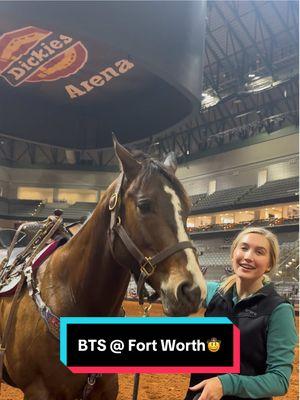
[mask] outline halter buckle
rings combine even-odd
[[[146,276],[147,277],[151,276],[154,273],[155,269],[155,265],[152,264],[152,258],[150,257],[145,257],[145,261],[146,260],[142,266],[140,268],[141,272],[143,272]],[[149,272],[146,267],[146,266],[150,266]]]
[[[118,202],[118,193],[114,193],[111,197],[109,201],[109,209],[110,211],[114,210]]]

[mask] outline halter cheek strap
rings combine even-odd
[[[118,263],[118,260],[114,251],[114,243],[116,233],[124,245],[129,252],[138,263],[133,265],[129,268],[137,280],[137,291],[140,305],[144,303],[145,284],[148,278],[153,274],[156,269],[158,264],[172,255],[187,248],[195,249],[193,245],[190,241],[186,241],[178,242],[175,244],[166,248],[152,257],[147,257],[142,253],[129,236],[122,224],[120,214],[121,204],[120,193],[123,181],[124,173],[121,173],[117,180],[115,191],[111,197],[109,203],[109,210],[111,211],[110,230],[110,245],[113,257]]]

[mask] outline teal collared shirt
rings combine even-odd
[[[236,374],[227,374],[218,376],[222,383],[224,395],[229,395],[247,398],[257,399],[265,397],[278,396],[284,395],[288,389],[294,358],[294,350],[298,341],[295,323],[294,309],[289,303],[283,303],[276,307],[270,316],[267,335],[267,369],[265,374],[254,376],[248,376]],[[220,283],[214,282],[207,282],[207,291],[206,304],[208,305],[214,295],[220,286]],[[235,289],[234,293],[233,302],[236,304],[238,300]]]

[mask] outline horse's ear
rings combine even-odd
[[[164,161],[164,166],[170,170],[174,175],[177,169],[177,163],[176,156],[174,152],[170,152],[167,156],[165,160]]]
[[[141,164],[137,161],[134,158],[128,150],[123,146],[119,143],[114,134],[113,133],[113,138],[114,148],[117,159],[118,159],[121,170],[129,180],[133,179],[138,173],[141,167]]]

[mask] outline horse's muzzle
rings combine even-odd
[[[177,291],[177,297],[180,302],[185,303],[188,305],[193,304],[199,305],[200,304],[201,294],[200,288],[196,286],[192,286],[191,284],[187,282],[183,282],[178,286]]]
[[[164,292],[161,296],[162,304],[166,315],[173,316],[186,316],[197,312],[201,304],[201,289],[197,286],[193,286],[188,282],[186,281],[179,284],[176,291],[176,296],[172,293]]]

